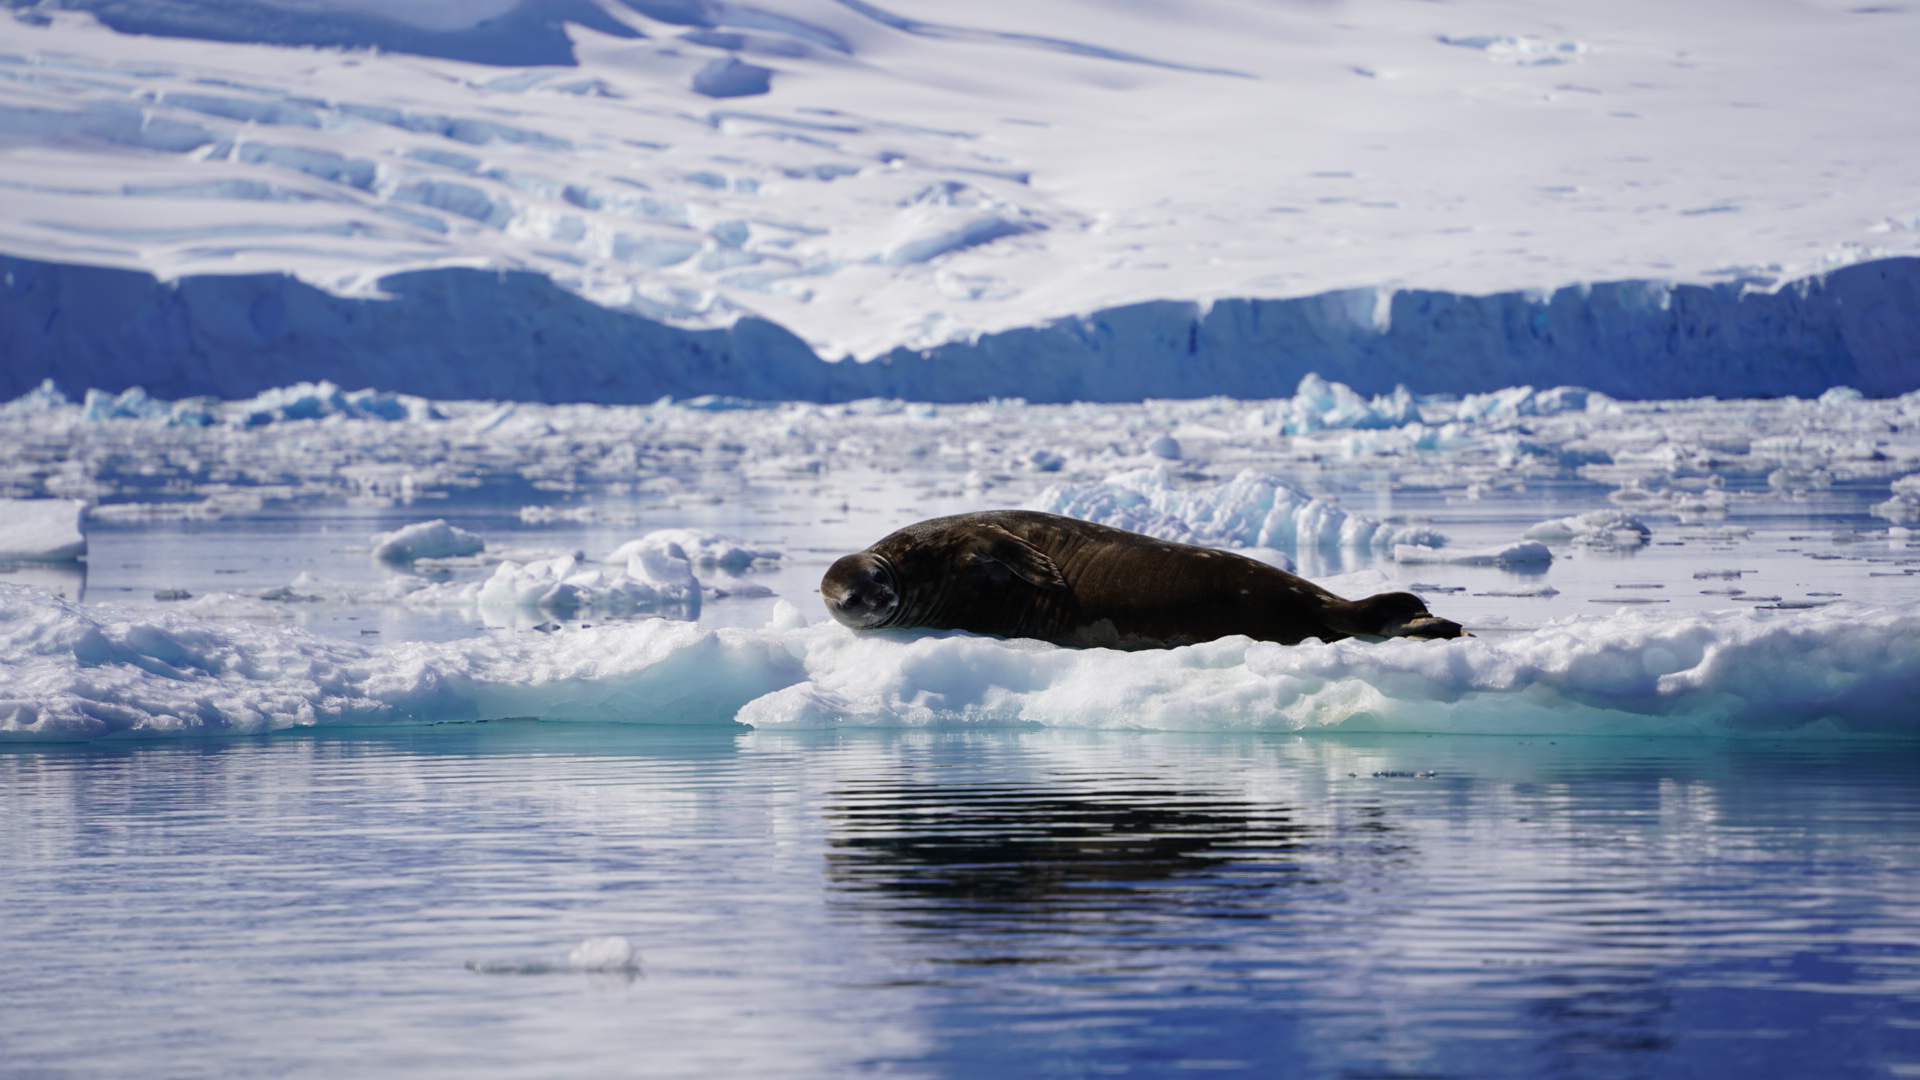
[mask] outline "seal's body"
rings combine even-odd
[[[1291,645],[1311,637],[1331,641],[1351,636],[1441,638],[1461,636],[1459,624],[1432,616],[1418,597],[1402,591],[1350,602],[1285,571],[1237,554],[1165,541],[1082,520],[1033,511],[990,511],[927,520],[907,527],[832,565],[822,582],[821,594],[835,620],[855,629],[906,628],[956,629],[999,636],[1035,638],[1067,646],[1127,649],[1170,648],[1237,634]]]

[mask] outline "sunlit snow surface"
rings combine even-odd
[[[431,402],[297,386],[238,404],[36,394],[0,408],[7,495],[92,501],[87,564],[10,564],[11,578],[67,593],[15,588],[5,593],[4,730],[17,739],[254,732],[307,724],[386,724],[504,717],[761,726],[1006,724],[1122,728],[1709,734],[1915,734],[1920,717],[1920,552],[1908,528],[1920,398],[1622,403],[1570,388],[1453,398],[1363,397],[1312,378],[1293,399],[1064,406],[778,405],[715,401],[624,407]],[[959,510],[1022,505],[1063,510],[1202,544],[1268,550],[1348,596],[1408,587],[1479,635],[1462,641],[1268,645],[1237,639],[1142,656],[946,634],[853,634],[826,620],[814,590],[826,563],[916,519]],[[396,536],[460,542],[409,561],[395,562]]]
[[[0,251],[43,260],[148,269],[164,277],[283,269],[334,292],[366,295],[395,270],[449,266],[536,270],[593,301],[687,326],[719,325],[750,311],[794,331],[826,356],[867,356],[1139,301],[1301,296],[1348,288],[1427,288],[1479,293],[1628,279],[1771,284],[1865,259],[1920,252],[1920,118],[1899,103],[1920,99],[1920,11],[1843,3],[1417,4],[1371,0],[1326,5],[1217,0],[1196,4],[839,2],[685,5],[636,2],[567,8],[575,66],[489,66],[421,55],[118,35],[80,11],[32,10],[0,21]],[[319,11],[389,15],[440,30],[498,14],[501,7],[339,3],[281,4],[303,14],[253,28],[267,39]]]

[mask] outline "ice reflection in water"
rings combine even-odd
[[[1050,732],[744,734],[518,723],[210,741],[7,750],[0,754],[0,886],[4,1073],[92,1075],[491,1076],[1160,1075],[1206,1070],[1316,1077],[1887,1076],[1920,1066],[1920,758],[1910,746],[1733,745],[1707,740],[1233,736]],[[632,942],[633,971],[579,971],[569,955],[612,935]]]

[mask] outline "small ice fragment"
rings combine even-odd
[[[451,525],[442,518],[413,524],[390,532],[376,534],[370,538],[375,558],[389,562],[403,563],[423,558],[444,558],[477,554],[485,548],[484,541],[475,534]]]
[[[1549,543],[1566,543],[1577,542],[1600,547],[1636,547],[1646,545],[1650,536],[1650,529],[1631,513],[1617,509],[1601,509],[1582,514],[1540,522],[1525,530],[1524,538]]]
[[[779,632],[804,629],[808,624],[806,619],[797,606],[786,600],[780,599],[774,602],[772,613],[766,626],[767,630]]]
[[[619,935],[586,938],[568,954],[569,965],[582,970],[593,971],[610,971],[629,970],[637,966],[637,953],[629,939]]]
[[[1151,442],[1146,449],[1153,456],[1167,460],[1181,460],[1182,452],[1179,442],[1169,434],[1163,434]]]
[[[1693,578],[1697,580],[1714,578],[1739,580],[1744,573],[1755,572],[1746,570],[1698,570],[1693,572]]]
[[[782,553],[776,549],[751,546],[741,540],[704,530],[684,528],[656,529],[642,537],[624,542],[600,560],[607,565],[622,565],[630,562],[634,555],[644,549],[665,549],[670,545],[677,545],[686,559],[694,566],[716,566],[731,572],[741,572],[758,562],[774,562],[781,559]]]
[[[164,588],[155,591],[153,595],[155,600],[165,602],[192,600],[192,594],[188,590],[176,588]]]
[[[1544,564],[1552,561],[1553,557],[1545,544],[1535,541],[1518,541],[1503,546],[1466,550],[1441,550],[1406,544],[1396,544],[1393,549],[1395,562],[1406,564],[1498,565]]]
[[[64,562],[79,559],[87,553],[87,543],[81,524],[86,508],[84,501],[65,499],[0,499],[0,560]]]
[[[1033,469],[1040,472],[1056,472],[1061,470],[1065,463],[1065,459],[1062,455],[1046,449],[1038,449],[1031,454],[1028,460]]]
[[[1617,589],[1663,589],[1665,585],[1656,583],[1619,583],[1614,586]]]

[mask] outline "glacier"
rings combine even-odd
[[[1522,11],[1478,1],[1419,9],[1371,0],[1330,8],[1214,0],[1181,9],[983,2],[960,17],[922,3],[495,0],[483,4],[77,0],[11,8],[0,22],[0,397],[16,397],[51,377],[63,391],[239,398],[303,380],[437,399],[626,402],[719,395],[766,400],[1125,401],[1159,397],[1279,397],[1312,371],[1365,393],[1476,393],[1574,382],[1620,399],[1816,395],[1837,386],[1885,397],[1920,387],[1920,212],[1908,179],[1920,165],[1915,119],[1858,104],[1914,87],[1915,21],[1877,8],[1751,10],[1719,0],[1677,8],[1641,0],[1600,11],[1557,0]],[[1779,78],[1781,56],[1833,78]]]
[[[1920,258],[1891,259],[1851,266],[1774,290],[1632,282],[1564,287],[1545,297],[1524,291],[1482,296],[1410,291],[1386,293],[1386,324],[1353,320],[1344,293],[1285,300],[1162,301],[1106,310],[921,350],[899,348],[870,361],[822,360],[803,340],[776,324],[748,316],[725,328],[687,329],[594,304],[537,274],[453,269],[412,272],[381,279],[384,300],[335,296],[288,275],[194,276],[164,283],[143,272],[46,263],[0,255],[0,347],[10,360],[0,372],[0,396],[18,397],[50,378],[65,392],[141,390],[163,398],[255,396],[295,377],[428,398],[621,403],[722,394],[751,399],[841,402],[872,398],[959,403],[1005,396],[1047,402],[1285,396],[1308,374],[1339,380],[1359,392],[1485,393],[1525,384],[1554,385],[1577,371],[1584,386],[1620,399],[1815,396],[1838,386],[1886,398],[1920,388]]]

